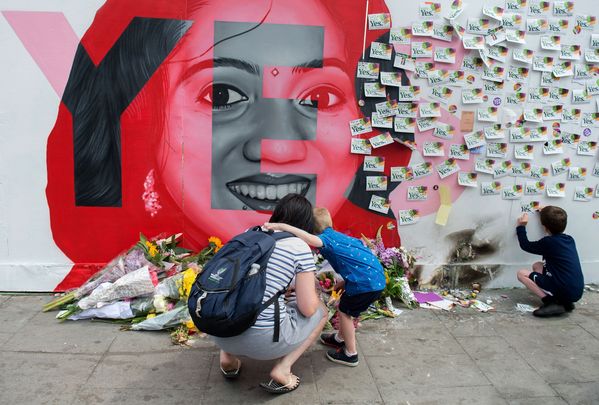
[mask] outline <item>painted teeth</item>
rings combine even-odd
[[[278,200],[290,193],[300,193],[308,189],[309,183],[293,183],[277,185],[269,185],[246,183],[241,184],[228,185],[229,190],[241,195],[260,200],[269,200],[273,201]]]

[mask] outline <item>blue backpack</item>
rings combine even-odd
[[[236,336],[253,326],[260,312],[275,302],[274,343],[279,341],[279,297],[286,292],[282,290],[262,304],[266,285],[266,266],[278,240],[294,236],[286,232],[264,232],[257,226],[233,238],[222,247],[211,260],[205,264],[203,270],[197,277],[192,287],[188,301],[188,306],[191,317],[198,330],[210,335],[220,337]]]

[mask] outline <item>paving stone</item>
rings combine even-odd
[[[365,331],[378,331],[382,329],[392,330],[415,329],[419,329],[435,327],[442,327],[443,325],[434,312],[436,310],[420,309],[420,308],[411,310],[401,306],[403,312],[395,318],[383,318],[375,320],[369,320],[362,322],[362,329]]]
[[[527,330],[519,326],[504,324],[497,325],[496,329],[506,340],[511,346],[515,348],[526,361],[549,383],[563,383],[576,382],[599,381],[599,340],[578,325],[545,323],[532,326]]]
[[[214,355],[192,350],[162,353],[122,354],[108,354],[104,356],[90,377],[87,386],[97,388],[129,388],[150,387],[154,389],[164,388],[169,389],[188,389],[194,387],[206,387],[207,379]]]
[[[155,389],[151,387],[146,387],[122,389],[111,389],[82,387],[76,395],[73,404],[92,405],[103,403],[110,404],[143,405],[154,404],[184,405],[199,404],[199,400],[203,394],[203,390],[187,388],[183,389]]]
[[[578,325],[595,337],[595,338],[599,339],[599,309],[591,309],[588,307],[577,307],[577,309],[572,312],[571,316],[576,324]]]
[[[48,404],[52,403],[63,404],[72,402],[79,387],[85,383],[100,359],[100,355],[85,355],[38,353],[22,353],[2,352],[0,358],[0,381],[1,403],[8,404]]]
[[[350,367],[333,363],[326,358],[323,352],[313,352],[308,354],[312,364],[314,377],[320,398],[321,403],[333,404],[382,403],[382,399],[377,389],[377,385],[369,367],[370,358],[366,359],[362,356],[359,365],[355,367]]]
[[[597,380],[591,382],[568,384],[554,384],[553,387],[568,403],[572,405],[576,404],[595,405],[599,402],[599,381]]]
[[[453,336],[447,332],[447,328],[439,328],[435,327],[429,329],[381,330],[377,333],[362,333],[358,332],[357,337],[363,354],[368,356],[373,355],[381,355],[388,354],[409,356],[415,351],[419,353],[435,355],[454,354],[464,354],[464,351]]]
[[[479,336],[493,336],[497,334],[493,326],[495,317],[481,316],[477,316],[469,314],[458,314],[450,313],[443,316],[439,315],[439,319],[441,319],[445,327],[454,337]]]
[[[0,333],[0,346],[2,346],[15,334],[10,333]]]
[[[436,392],[438,388],[491,386],[490,382],[479,369],[474,361],[466,354],[430,356],[415,353],[410,356],[369,356],[367,360],[379,390],[385,402],[397,400],[397,391],[410,391],[427,388],[430,393]]]
[[[510,347],[502,337],[466,337],[457,339],[495,387],[505,398],[521,398],[525,397],[556,396],[555,392],[534,369],[530,367],[514,348]]]
[[[242,357],[242,372],[237,380],[226,380],[221,374],[218,356],[213,357],[207,384],[203,398],[202,404],[261,404],[267,402],[271,404],[320,404],[317,389],[313,374],[311,361],[309,356],[301,356],[292,369],[293,373],[301,378],[301,384],[295,391],[281,396],[271,394],[260,388],[259,384],[270,380],[269,373],[275,363],[274,361],[258,361]]]
[[[119,325],[101,322],[79,321],[68,321],[60,322],[55,319],[56,312],[43,313],[39,312],[32,318],[9,339],[5,346],[4,350],[16,351],[52,352],[59,353],[88,353],[93,354],[105,352],[117,335],[121,333]]]
[[[535,398],[522,398],[510,400],[508,401],[509,405],[567,405],[568,403],[559,397],[539,397]]]
[[[11,296],[3,302],[0,312],[0,332],[5,333],[13,333],[18,331],[30,322],[30,321],[36,314],[40,312],[44,303],[48,301],[46,296]]]
[[[163,331],[121,331],[115,335],[115,338],[109,349],[109,353],[139,353],[141,348],[143,348],[143,352],[155,352],[190,350],[190,348],[172,344],[170,334],[166,333]]]
[[[437,405],[441,404],[462,405],[482,404],[487,405],[506,405],[507,403],[495,389],[491,386],[477,386],[475,387],[436,387],[433,389],[426,387],[400,388],[396,390],[392,398],[385,397],[385,404],[389,405],[393,404],[412,405]]]

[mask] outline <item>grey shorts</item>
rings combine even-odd
[[[244,356],[259,360],[270,360],[280,358],[293,351],[303,343],[316,328],[325,314],[321,306],[311,317],[306,317],[302,315],[297,307],[293,302],[286,305],[286,316],[281,324],[278,342],[273,342],[273,336],[274,328],[261,329],[257,328],[250,328],[240,335],[226,338],[216,337],[212,336],[211,338],[219,348],[226,352],[239,356]]]

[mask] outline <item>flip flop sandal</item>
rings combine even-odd
[[[238,365],[237,369],[231,370],[224,370],[221,365],[220,369],[223,376],[227,379],[235,379],[239,377],[241,369],[241,362],[242,361],[238,360]]]
[[[282,394],[290,392],[298,388],[300,384],[300,378],[296,376],[292,375],[290,378],[290,382],[284,385],[272,379],[267,383],[261,383],[260,386],[268,392],[275,394]],[[293,377],[297,378],[294,384]]]

